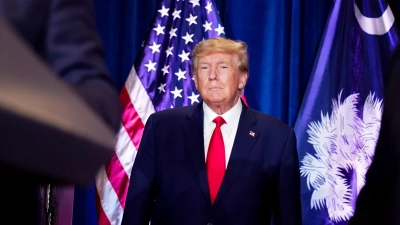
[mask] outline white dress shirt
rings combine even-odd
[[[242,109],[242,104],[240,98],[236,105],[232,108],[223,114],[219,115],[212,110],[205,102],[203,102],[204,120],[204,133],[205,161],[207,158],[208,148],[211,137],[216,125],[213,121],[216,117],[220,116],[224,119],[226,123],[221,126],[221,130],[223,138],[225,148],[225,152],[226,166],[227,167],[232,150],[233,145],[234,141],[237,131],[239,121]]]

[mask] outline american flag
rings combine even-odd
[[[107,165],[101,169],[96,180],[96,187],[98,196],[99,225],[117,225],[121,224],[129,182],[131,170],[147,119],[152,113],[169,108],[196,104],[200,102],[200,97],[196,89],[192,78],[190,56],[191,51],[197,43],[205,39],[225,36],[224,28],[221,23],[213,0],[165,0],[161,3],[148,37],[143,44],[141,52],[136,61],[120,94],[120,99],[123,106],[122,125],[119,131],[115,154]]]

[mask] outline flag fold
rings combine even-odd
[[[384,0],[363,0],[358,1],[336,0],[332,8],[309,82],[295,126],[295,131],[297,135],[301,177],[301,188],[303,224],[345,224],[353,214],[357,196],[365,181],[365,175],[372,160],[379,133],[383,102],[383,83],[385,76],[388,72],[391,55],[398,43],[398,31],[394,24],[394,17],[389,5]]]

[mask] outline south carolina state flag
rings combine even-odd
[[[376,143],[380,129],[380,124],[383,102],[383,87],[384,75],[388,73],[391,54],[399,42],[398,31],[394,24],[395,19],[389,5],[383,0],[336,0],[330,14],[318,54],[295,126],[295,130],[297,135],[301,177],[301,189],[303,224],[308,225],[319,224],[346,224],[353,214],[357,196],[365,181],[365,176],[373,157]]]

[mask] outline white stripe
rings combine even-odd
[[[135,70],[133,66],[132,69],[125,84],[127,90],[129,94],[131,101],[133,104],[136,111],[143,122],[144,125],[151,114],[155,112],[154,106],[153,105],[146,91],[137,75]]]
[[[109,181],[104,167],[103,166],[98,174],[96,181],[96,185],[100,198],[101,206],[105,214],[111,223],[113,225],[120,225],[122,220],[123,213],[123,209],[120,203],[117,195],[110,182]],[[150,115],[156,111],[146,91],[136,73],[136,72],[133,66],[125,85],[131,101],[143,124],[145,123]],[[121,126],[119,131],[118,138],[115,150],[118,158],[121,164],[129,177],[130,177],[131,170],[136,156],[137,150],[126,131],[124,126]]]
[[[387,8],[383,14],[378,18],[370,18],[363,15],[362,15],[354,0],[354,5],[355,15],[360,26],[364,32],[365,32],[372,35],[382,35],[387,33],[393,25],[395,20],[395,19],[389,6],[388,4]]]
[[[96,187],[100,197],[101,208],[102,207],[105,214],[109,220],[111,225],[120,225],[122,220],[123,212],[122,206],[120,204],[118,197],[109,181],[104,167],[101,167],[96,179]]]
[[[130,175],[133,164],[134,161],[136,156],[137,150],[130,138],[124,127],[122,127],[119,132],[118,139],[116,146],[116,154],[120,162],[128,176],[130,179]]]

